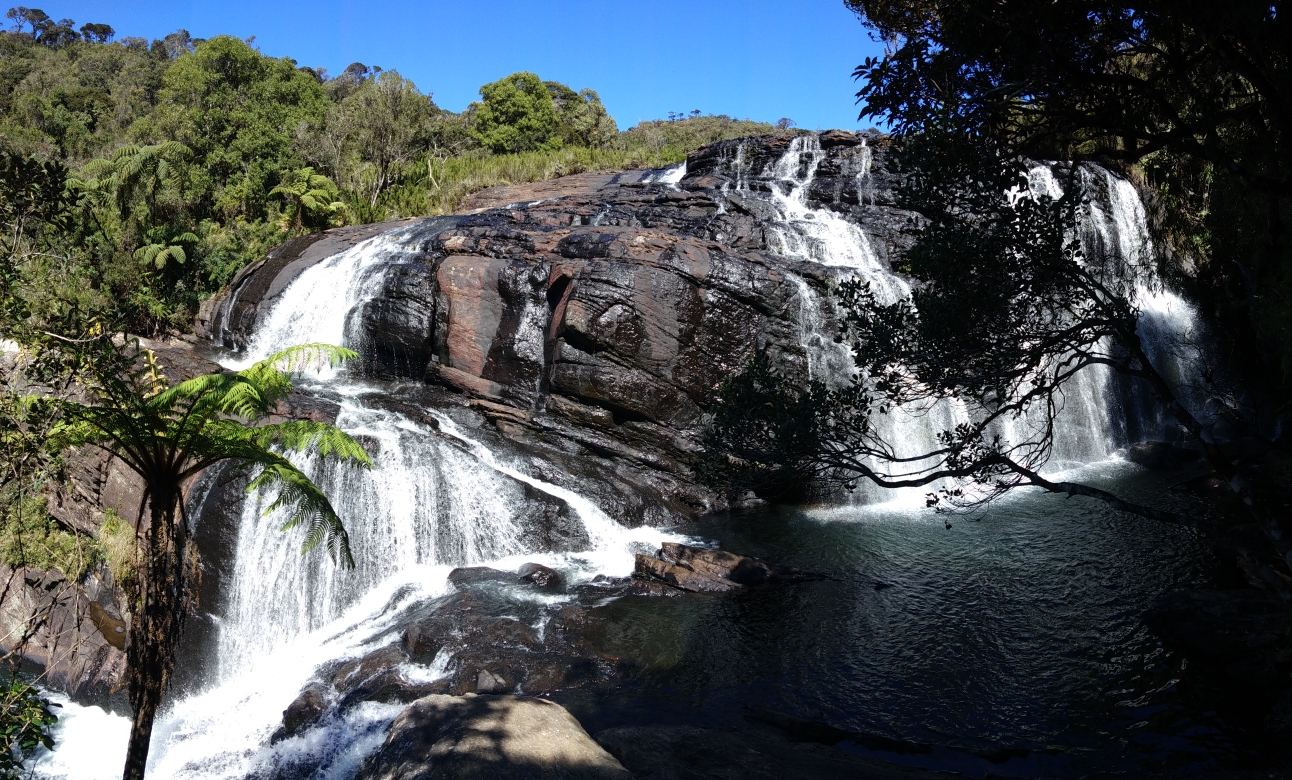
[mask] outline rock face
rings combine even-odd
[[[371,757],[359,774],[360,780],[438,780],[486,778],[593,780],[631,780],[632,776],[621,764],[594,741],[564,708],[548,700],[516,696],[463,696],[431,695],[415,702],[397,716],[381,749]]]
[[[377,285],[349,321],[347,340],[362,347],[366,370],[377,377],[418,379],[463,393],[512,445],[558,467],[621,521],[661,523],[725,505],[724,498],[698,484],[691,468],[706,414],[724,379],[762,349],[792,364],[806,361],[804,317],[834,316],[815,309],[835,271],[818,263],[793,261],[780,253],[767,192],[816,165],[806,197],[811,205],[838,210],[865,227],[876,255],[886,259],[900,243],[908,214],[893,207],[885,148],[851,133],[832,131],[818,137],[819,150],[793,158],[790,136],[771,136],[712,144],[692,154],[680,184],[659,183],[644,171],[573,176],[544,183],[488,190],[473,197],[471,214],[334,231],[290,242],[238,275],[226,293],[204,308],[200,328],[210,338],[232,348],[243,348],[285,287],[307,266],[382,230],[400,238]]]
[[[0,564],[0,651],[9,652],[21,643],[23,659],[46,669],[41,683],[80,699],[103,703],[125,686],[126,662],[125,649],[129,615],[123,607],[124,596],[106,565],[100,563],[75,582],[56,570],[12,569]],[[95,536],[108,510],[133,523],[138,513],[143,490],[141,480],[114,457],[95,447],[84,447],[67,453],[67,479],[53,486],[46,496],[50,514],[59,524],[79,533]],[[201,374],[219,370],[219,366],[203,358],[188,342],[158,341],[140,338],[140,346],[153,354],[160,374],[173,385]]]

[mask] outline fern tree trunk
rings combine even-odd
[[[185,564],[187,540],[180,505],[181,493],[177,485],[172,491],[158,490],[148,497],[150,524],[142,533],[139,587],[139,602],[130,629],[128,653],[129,696],[134,714],[123,780],[143,780],[145,772],[154,721],[174,664],[174,651],[187,609],[187,568]]]

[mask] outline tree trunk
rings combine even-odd
[[[161,698],[161,686],[157,685],[146,690],[135,705],[126,761],[122,780],[143,780],[145,772],[154,720]]]
[[[149,495],[150,524],[143,534],[143,557],[139,581],[140,600],[130,625],[128,656],[129,696],[134,714],[123,780],[144,780],[153,724],[174,663],[174,650],[187,607],[186,574],[184,563],[185,529],[177,521],[177,503],[180,499],[179,489],[156,490]]]

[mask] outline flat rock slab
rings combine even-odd
[[[560,706],[548,700],[521,696],[431,695],[414,702],[396,718],[381,749],[365,763],[358,780],[444,780],[498,778],[521,780],[548,778],[564,780],[632,780],[632,775],[585,732],[576,719]]]

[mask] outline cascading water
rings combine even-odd
[[[656,528],[623,529],[587,498],[544,481],[490,449],[449,415],[434,411],[435,427],[379,405],[383,388],[367,386],[342,372],[326,372],[315,390],[340,402],[337,425],[367,444],[376,465],[371,471],[299,461],[332,498],[349,529],[358,567],[340,572],[322,553],[300,556],[297,536],[280,533],[281,517],[262,517],[263,501],[247,500],[241,510],[230,588],[218,619],[217,673],[207,689],[172,703],[156,724],[150,778],[241,778],[292,755],[312,757],[318,778],[349,778],[364,755],[378,744],[399,706],[367,702],[271,747],[267,743],[285,708],[320,666],[359,656],[393,641],[410,614],[448,592],[447,574],[455,566],[487,563],[503,569],[531,560],[555,566],[575,583],[601,573],[624,574],[631,570],[633,551],[656,548],[667,536]],[[774,247],[785,257],[822,266],[817,278],[859,275],[890,301],[910,294],[909,282],[885,267],[862,229],[833,210],[810,206],[811,187],[825,154],[814,134],[796,137],[785,154],[762,174],[770,193],[751,192],[752,173],[742,145],[735,153],[736,189],[744,195],[766,198],[778,216],[767,228]],[[414,230],[384,233],[302,271],[265,316],[244,353],[231,356],[227,365],[239,368],[288,346],[310,342],[344,344],[356,338],[352,320],[383,288],[385,268],[419,252]],[[1072,388],[1059,424],[1054,462],[1080,463],[1107,458],[1126,443],[1107,373],[1089,370]],[[36,772],[50,777],[97,778],[124,758],[125,719],[70,704],[71,717],[59,726],[69,739],[61,749],[42,758]],[[805,275],[789,275],[799,292],[800,342],[813,377],[838,384],[851,377],[851,355],[829,335],[836,313]],[[1137,262],[1151,255],[1142,205],[1129,183],[1108,175],[1106,199],[1092,206],[1089,235]],[[926,410],[902,410],[884,417],[885,436],[905,456],[928,451],[940,432],[967,418],[963,408],[941,402]],[[1149,284],[1139,298],[1150,354],[1165,361],[1171,339],[1196,331],[1196,315],[1183,301]],[[579,528],[557,552],[534,537],[526,490],[567,509]],[[920,505],[925,488],[894,496],[872,488],[861,498]],[[402,668],[409,680],[444,675],[446,657],[432,665]],[[686,169],[678,165],[650,181],[673,185]],[[1033,188],[1057,186],[1047,168],[1035,174]],[[869,150],[864,150],[856,177],[867,176]],[[1025,419],[1009,435],[1025,437]],[[97,760],[79,763],[75,756],[91,754]]]
[[[830,267],[835,277],[859,277],[868,283],[881,301],[892,302],[910,295],[910,282],[893,272],[878,258],[864,229],[830,208],[815,208],[808,202],[818,167],[826,155],[816,134],[796,136],[782,156],[763,173],[777,217],[767,230],[773,249],[784,257]],[[1143,206],[1132,184],[1100,169],[1101,182],[1092,180],[1092,171],[1082,168],[1083,187],[1105,187],[1108,197],[1092,201],[1081,227],[1083,241],[1113,253],[1124,267],[1135,270],[1135,304],[1142,310],[1141,333],[1153,363],[1178,385],[1189,372],[1189,349],[1180,349],[1181,343],[1196,344],[1197,314],[1189,304],[1160,285],[1151,266],[1152,250]],[[1124,399],[1114,391],[1111,368],[1096,366],[1080,372],[1064,389],[1048,469],[1055,470],[1111,458],[1129,442],[1123,421],[1129,406],[1147,406],[1134,396]],[[836,313],[803,276],[792,275],[799,296],[800,341],[811,377],[837,386],[849,383],[855,370],[848,348],[827,335]],[[949,400],[916,409],[898,409],[876,422],[882,435],[902,458],[915,456],[936,447],[939,433],[969,419],[963,407]],[[1038,413],[1000,422],[1002,439],[1012,444],[1030,441],[1047,421]],[[921,504],[926,488],[884,492],[865,486],[858,497],[863,500]],[[1063,192],[1049,167],[1037,166],[1030,174],[1032,193],[1058,198]],[[739,147],[733,166],[738,191],[755,197]],[[870,172],[871,154],[863,143],[856,175],[858,192]]]
[[[602,574],[621,576],[631,572],[634,552],[652,550],[673,536],[649,527],[630,529],[618,525],[592,502],[574,492],[533,477],[475,440],[448,416],[432,412],[439,430],[368,402],[382,393],[340,371],[320,370],[316,389],[341,401],[336,426],[364,442],[375,462],[372,470],[300,457],[296,462],[323,488],[346,523],[357,566],[343,571],[322,552],[301,556],[298,537],[280,532],[282,512],[264,514],[266,499],[251,497],[243,503],[226,606],[218,617],[217,675],[209,689],[173,703],[155,726],[150,778],[237,779],[294,754],[311,756],[321,778],[350,777],[364,755],[377,745],[399,706],[367,703],[273,747],[264,747],[282,712],[321,665],[366,653],[398,638],[395,632],[415,609],[448,592],[447,573],[457,566],[487,564],[507,569],[532,560],[558,568],[574,584]],[[347,345],[354,337],[348,320],[382,290],[385,267],[402,261],[417,248],[415,233],[396,231],[371,238],[300,273],[260,324],[245,353],[230,356],[225,365],[238,369],[294,344],[320,342]],[[76,763],[66,752],[87,750],[84,737],[39,760],[37,772],[50,777],[94,778],[126,742],[114,733],[125,727],[125,719],[74,706],[75,719],[59,727],[74,737],[78,724],[104,720],[111,726],[98,728],[107,755],[92,764]],[[566,509],[581,528],[565,535],[565,550],[550,550],[550,534],[536,533],[527,489]],[[403,669],[406,678],[426,680],[445,674],[444,664]]]

